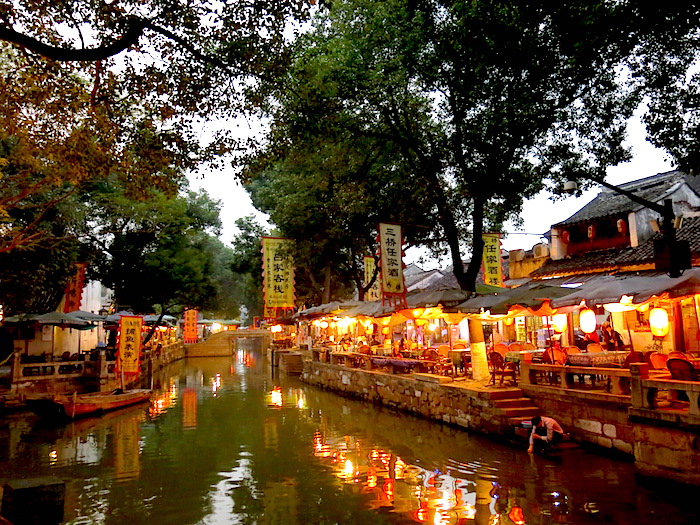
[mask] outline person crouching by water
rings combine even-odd
[[[564,432],[562,428],[556,420],[552,418],[538,415],[532,418],[532,428],[529,443],[528,453],[533,453],[535,449],[535,443],[538,442],[538,451],[546,450],[562,441],[564,437]]]

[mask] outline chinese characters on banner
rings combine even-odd
[[[484,234],[482,238],[484,242],[483,257],[483,263],[484,283],[488,285],[504,287],[501,259],[501,255],[500,234]]]
[[[65,291],[64,290],[65,298],[63,312],[67,313],[79,310],[82,300],[82,295],[85,284],[85,279],[87,264],[83,263],[76,263],[76,271],[66,284]]]
[[[198,311],[195,309],[189,309],[184,311],[183,336],[183,342],[186,344],[193,344],[197,343],[198,339],[197,320],[198,322]]]
[[[398,306],[405,306],[406,299],[403,272],[402,249],[402,230],[400,225],[384,223],[379,223],[381,281],[382,297],[384,304],[388,304]]]
[[[374,257],[370,256],[364,256],[364,285],[366,286],[371,280],[374,274],[376,265]],[[365,301],[376,301],[380,299],[380,277],[378,276],[374,283],[366,292],[364,298]]]
[[[262,237],[263,268],[263,284],[264,306],[263,318],[274,318],[287,313],[291,314],[295,309],[294,268],[290,259],[286,254],[292,241],[288,239],[269,237]]]
[[[119,354],[119,368],[126,374],[139,374],[139,361],[141,345],[141,338],[142,318],[137,316],[121,316],[120,321],[120,331],[118,352]]]

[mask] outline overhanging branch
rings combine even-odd
[[[76,49],[59,47],[46,44],[33,37],[16,31],[10,27],[0,25],[0,39],[17,45],[36,53],[48,59],[65,62],[93,62],[109,58],[137,44],[145,28],[148,24],[147,20],[136,18],[130,18],[127,22],[127,30],[122,36],[112,43],[93,48]]]

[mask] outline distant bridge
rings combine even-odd
[[[233,355],[236,340],[247,338],[263,339],[262,344],[263,348],[267,348],[271,341],[271,333],[267,330],[254,330],[247,329],[243,330],[231,330],[218,332],[212,335],[204,341],[194,344],[185,345],[185,349],[186,357],[203,357],[226,356]]]

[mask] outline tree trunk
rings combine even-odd
[[[322,298],[322,303],[325,304],[330,302],[331,294],[331,267],[327,264],[324,269],[324,286]]]
[[[475,290],[476,279],[481,265],[484,243],[482,238],[483,232],[483,224],[485,200],[478,197],[474,199],[472,215],[473,222],[472,257],[465,276],[466,281],[473,284]],[[470,319],[469,323],[470,345],[472,365],[472,373],[473,379],[480,380],[486,380],[490,375],[482,322],[476,319]]]

